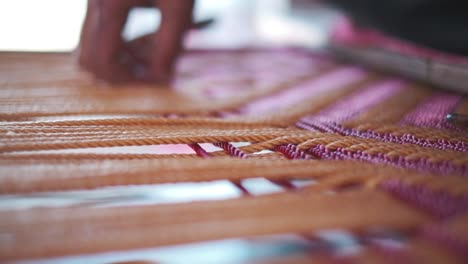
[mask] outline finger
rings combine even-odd
[[[148,60],[151,56],[152,49],[151,48],[154,44],[157,48],[157,44],[155,44],[155,36],[157,35],[157,31],[152,33],[146,34],[129,41],[125,42],[125,50],[128,55],[135,61],[140,64],[147,66],[149,65]],[[205,19],[197,22],[193,22],[189,29],[203,29],[209,26],[214,22],[214,18],[208,18],[210,19]]]
[[[132,5],[132,6],[145,7],[155,7],[156,3],[156,0],[134,0],[132,1],[134,2],[130,1]]]
[[[158,32],[153,32],[141,36],[126,42],[125,43],[125,49],[128,54],[132,57],[136,59],[141,63],[145,64],[145,61],[151,56],[150,51],[151,45],[155,43],[154,39]],[[212,18],[207,18],[209,19],[204,19],[196,22],[192,22],[190,29],[204,29],[212,25],[216,21]]]
[[[150,77],[162,82],[169,82],[173,70],[174,62],[182,47],[183,35],[190,26],[192,21],[192,13],[194,2],[193,0],[161,0],[157,2],[161,13],[161,24],[157,34],[154,39],[154,44],[157,45],[153,53],[151,60]]]
[[[87,10],[84,22],[83,23],[81,32],[80,36],[80,40],[77,51],[78,53],[78,59],[79,65],[87,70],[92,71],[91,66],[91,61],[93,49],[92,50],[92,45],[94,45],[93,36],[93,28],[96,23],[97,19],[97,13],[95,8],[93,8],[93,2],[95,1],[88,0]]]
[[[117,77],[118,71],[121,66],[119,63],[119,54],[123,46],[123,41],[121,35],[122,31],[127,19],[129,8],[128,1],[124,0],[93,0],[96,2],[98,15],[98,24],[94,29],[93,35],[94,43],[93,47],[94,49],[93,53],[94,71],[98,77],[111,80]]]
[[[149,67],[151,63],[149,61],[152,56],[151,52],[154,51],[153,46],[155,42],[154,39],[157,33],[150,33],[152,34],[147,34],[132,40],[125,43],[125,50],[128,55],[138,64],[145,65],[143,66]]]

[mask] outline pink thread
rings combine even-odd
[[[195,144],[188,144],[188,146],[192,148],[198,156],[205,158],[209,158],[212,156],[202,148],[198,143],[193,143]]]
[[[385,100],[390,97],[402,91],[406,88],[406,82],[396,79],[391,79],[387,80],[384,80],[356,92],[351,95],[339,100],[334,104],[326,108],[317,114],[310,115],[302,118],[301,122],[305,123],[320,122],[330,122],[339,123],[348,120]]]
[[[286,144],[288,145],[276,146],[274,150],[281,153],[286,157],[289,159],[311,159],[311,157],[301,150],[295,145],[291,144]]]
[[[236,157],[245,159],[246,158],[249,156],[242,151],[231,144],[227,142],[223,142],[221,143],[214,143],[214,145],[224,150],[230,155]]]
[[[448,149],[463,152],[468,151],[468,145],[466,142],[458,141],[453,142],[441,139],[436,141],[422,138],[415,137],[414,135],[408,134],[397,136],[389,134],[380,134],[371,130],[365,131],[359,131],[342,127],[339,123],[345,121],[375,105],[404,89],[404,83],[397,80],[390,80],[367,88],[339,101],[335,104],[315,115],[311,115],[303,118],[295,125],[304,129],[350,136],[372,139],[377,139],[386,142],[390,142],[402,144],[412,144],[439,149]],[[446,121],[445,116],[455,108],[461,97],[453,95],[440,93],[431,97],[425,101],[412,112],[406,115],[400,123],[404,125],[413,125],[425,127],[445,128],[456,129],[454,126]]]
[[[280,106],[285,107],[291,106],[317,94],[342,89],[347,85],[363,79],[367,74],[367,72],[361,68],[352,66],[345,67],[342,67],[331,72],[324,74],[319,77],[308,80],[298,85],[267,97],[260,98],[249,103],[240,109],[241,114],[258,114],[270,112],[273,109],[277,109],[279,104]]]
[[[436,128],[457,130],[457,128],[451,124],[446,120],[446,115],[452,112],[456,107],[462,98],[461,96],[452,94],[444,93],[437,93],[424,101],[414,110],[406,115],[400,122],[400,124],[405,125],[410,125],[422,127],[427,127]]]
[[[460,165],[455,165],[448,161],[443,161],[435,163],[428,160],[429,159],[408,160],[403,156],[389,157],[382,153],[372,155],[359,150],[354,152],[340,148],[335,150],[331,150],[322,145],[318,145],[309,149],[308,153],[322,159],[349,160],[357,160],[390,165],[404,168],[415,169],[421,171],[426,171],[444,175],[459,175],[468,176],[468,164]]]
[[[359,131],[351,128],[347,128],[335,123],[326,123],[314,122],[306,123],[299,121],[296,125],[301,128],[309,130],[313,130],[323,132],[335,133],[346,136],[352,136],[369,139],[376,139],[381,141],[402,144],[412,144],[424,147],[427,147],[444,150],[448,149],[449,150],[464,152],[468,152],[468,143],[461,141],[450,141],[443,139],[432,140],[424,138],[417,137],[411,134],[395,135],[388,133],[379,133],[371,130]]]
[[[193,143],[195,144],[188,144],[196,153],[199,156],[203,158],[211,158],[211,155],[202,148],[198,143]],[[243,186],[242,185],[241,181],[236,181],[232,180],[231,182],[236,188],[240,190],[242,194],[246,195],[250,195],[250,192]]]
[[[221,148],[226,151],[229,155],[245,159],[249,157],[249,156],[242,151],[231,144],[227,142],[224,142],[220,143],[214,143],[214,145]],[[268,180],[271,182],[284,188],[289,190],[297,188],[292,184],[292,183],[286,180]]]

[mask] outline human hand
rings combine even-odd
[[[96,78],[111,82],[146,81],[169,83],[174,67],[174,62],[182,47],[183,36],[185,32],[192,24],[192,11],[195,0],[88,0],[88,9],[81,35],[79,51],[79,64],[85,69],[94,74]],[[125,42],[121,35],[131,7],[159,7],[161,14],[161,23],[157,33],[143,38],[137,41]]]

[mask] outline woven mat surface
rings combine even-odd
[[[215,240],[269,235],[292,234],[315,246],[312,254],[292,254],[248,262],[284,263],[467,263],[468,256],[468,133],[445,119],[448,113],[468,113],[468,99],[462,95],[433,89],[424,85],[337,61],[328,56],[297,49],[190,51],[181,58],[173,88],[139,85],[112,86],[97,82],[76,68],[73,58],[70,54],[0,53],[0,260],[36,259],[157,247]],[[168,203],[139,202],[132,190],[139,187],[194,183],[203,184],[228,180],[240,195],[212,200],[198,199]],[[318,234],[324,230],[342,230],[353,237],[353,254],[338,254],[335,246]],[[259,195],[251,192],[244,182],[260,177],[278,187],[281,191]],[[95,197],[97,190],[118,189],[111,197]],[[47,203],[47,198],[62,196],[62,204]],[[43,199],[46,203],[20,203],[25,199]]]

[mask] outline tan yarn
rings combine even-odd
[[[467,215],[468,211],[468,135],[464,130],[446,122],[443,116],[448,110],[468,114],[468,101],[463,95],[438,93],[421,84],[408,81],[404,87],[380,93],[371,90],[368,100],[347,105],[346,100],[388,80],[388,76],[338,62],[326,56],[298,50],[263,51],[258,49],[237,51],[193,51],[182,57],[175,89],[130,84],[114,87],[95,81],[77,68],[69,54],[0,53],[0,199],[5,201],[35,197],[59,198],[70,191],[101,191],[108,187],[124,188],[171,183],[197,183],[228,180],[242,193],[241,197],[222,200],[182,202],[172,204],[108,205],[75,201],[73,206],[37,206],[0,208],[0,262],[126,250],[222,239],[281,234],[296,234],[312,243],[325,243],[316,233],[326,229],[345,230],[357,238],[361,250],[354,255],[338,256],[328,249],[311,254],[296,254],[253,261],[259,263],[384,263],[464,263],[466,255],[461,248],[468,243]],[[253,178],[264,178],[282,188],[282,192],[259,195],[252,194],[242,183]],[[396,249],[376,244],[369,237],[381,232],[401,235],[403,247]],[[154,145],[172,148],[176,145],[184,145],[193,152],[160,154],[154,151]],[[417,122],[407,123],[401,121],[410,114],[415,113]],[[128,151],[134,146],[147,146],[144,152]],[[264,109],[257,112],[253,105]]]

